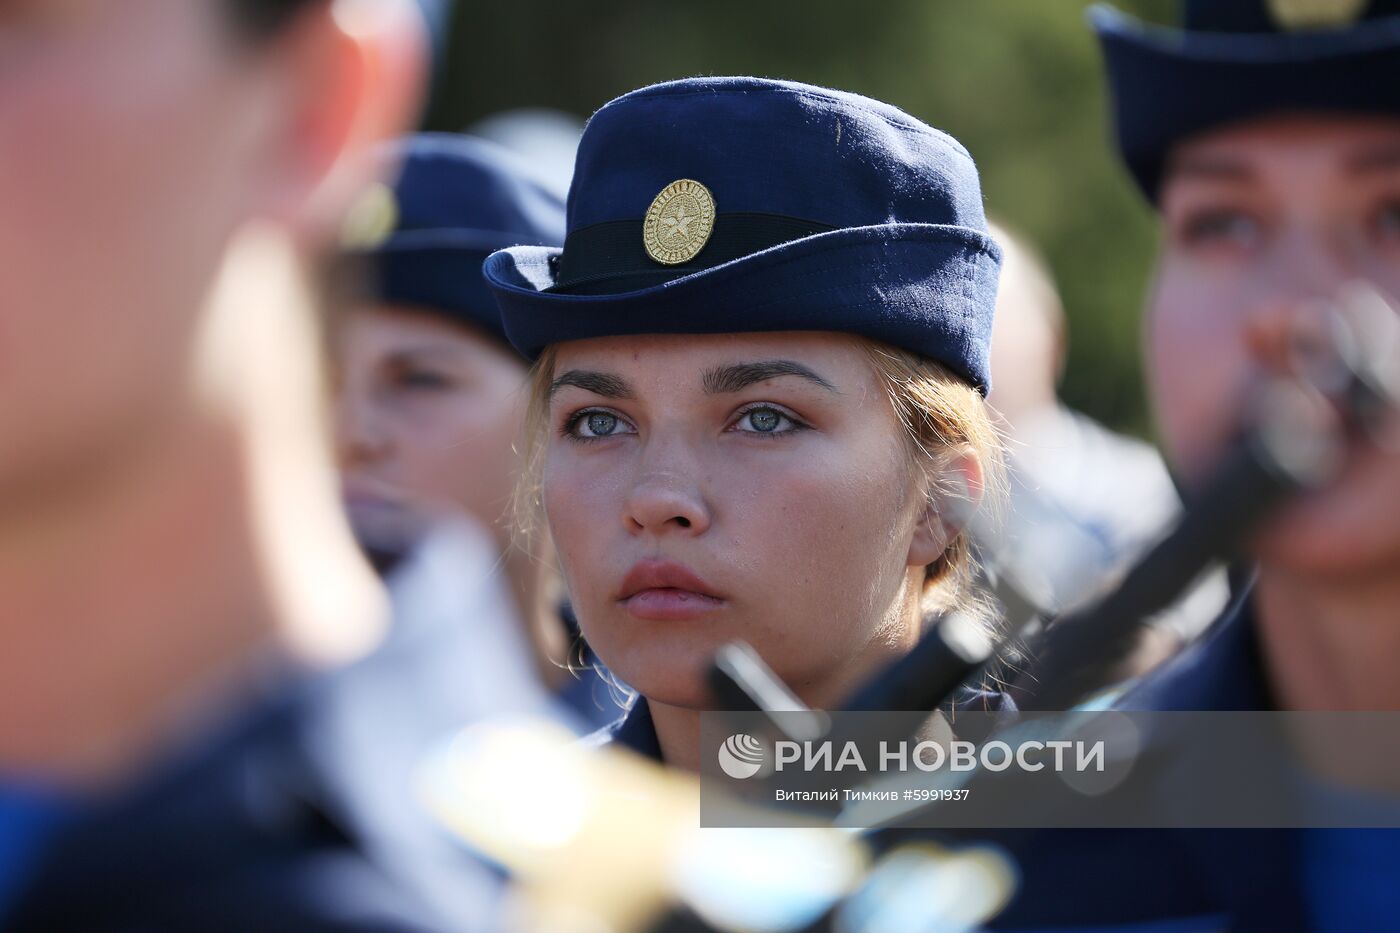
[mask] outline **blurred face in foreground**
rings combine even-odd
[[[406,114],[417,70],[415,24],[397,3],[380,4],[381,21],[407,22],[401,47],[388,40],[375,46],[343,23],[342,4],[307,2],[277,31],[259,36],[234,17],[235,0],[20,0],[0,4],[0,476],[0,499],[67,478],[75,466],[103,471],[113,459],[160,438],[176,402],[189,395],[201,309],[233,231],[255,218],[296,224],[327,189],[330,171],[357,133],[382,133]]]
[[[370,545],[395,546],[412,537],[423,519],[442,511],[464,511],[504,539],[504,518],[519,465],[514,446],[523,420],[525,365],[514,352],[485,334],[430,312],[399,307],[369,307],[349,314],[341,330],[338,345],[340,449],[346,499],[355,527]]]
[[[237,50],[220,6],[206,0],[163,0],[22,2],[0,5],[0,252],[5,270],[0,317],[0,490],[13,481],[42,476],[54,463],[84,459],[147,435],[186,374],[179,370],[199,306],[232,227],[268,203],[253,172],[265,159],[258,151],[275,79],[251,52]]]
[[[1215,131],[1177,146],[1162,192],[1163,244],[1145,337],[1149,377],[1158,422],[1176,466],[1188,483],[1199,480],[1240,426],[1249,392],[1265,376],[1280,369],[1282,335],[1351,283],[1368,282],[1394,302],[1400,298],[1400,120],[1389,118],[1278,117]],[[1400,448],[1365,445],[1331,487],[1305,496],[1270,524],[1256,541],[1256,554],[1277,566],[1300,573],[1342,577],[1400,568]]]
[[[548,420],[541,483],[549,529],[587,639],[614,673],[652,700],[688,708],[706,708],[704,674],[715,651],[729,640],[744,639],[808,702],[835,700],[878,664],[907,649],[917,635],[923,568],[941,555],[949,539],[942,522],[928,514],[927,478],[916,466],[888,395],[861,341],[831,332],[732,335],[609,337],[561,344],[539,387],[548,386]]]
[[[299,663],[325,665],[360,656],[380,636],[383,598],[346,534],[323,441],[318,325],[307,275],[353,191],[362,189],[359,148],[402,130],[415,103],[421,60],[421,25],[407,0],[249,2],[234,0],[9,0],[0,3],[0,644],[0,754],[5,766],[103,778],[139,763],[146,752],[190,726],[189,708],[211,711],[217,699],[246,687],[250,667],[262,669],[268,646]],[[233,16],[256,8],[286,15],[258,31]]]

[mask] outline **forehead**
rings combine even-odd
[[[1293,114],[1264,118],[1203,133],[1178,144],[1169,156],[1164,192],[1170,195],[1171,186],[1195,182],[1264,182],[1274,179],[1286,181],[1304,174],[1358,175],[1387,168],[1400,170],[1400,118],[1379,116],[1334,116]]]
[[[699,375],[711,367],[737,362],[774,359],[793,360],[823,371],[830,378],[852,379],[869,368],[861,339],[851,335],[829,332],[776,332],[772,333],[679,335],[628,335],[567,342],[556,345],[554,374],[576,369],[604,371],[645,381],[698,383]]]
[[[472,349],[489,342],[466,325],[425,310],[393,305],[368,305],[349,311],[343,319],[342,333],[350,339],[362,345],[370,345],[388,351],[404,349]]]

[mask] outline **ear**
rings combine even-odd
[[[907,564],[912,567],[929,565],[938,560],[957,536],[968,526],[984,495],[984,470],[980,459],[971,448],[961,447],[948,452],[941,465],[937,491],[924,496],[925,503],[917,519],[909,550]]]
[[[280,114],[272,160],[268,214],[297,232],[298,238],[320,243],[333,236],[350,202],[365,188],[374,170],[365,150],[404,132],[416,119],[422,103],[428,53],[426,26],[414,0],[335,0],[309,9],[266,49],[277,73]]]

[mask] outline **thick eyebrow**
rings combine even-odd
[[[629,383],[621,377],[613,374],[584,370],[570,370],[555,378],[548,389],[548,395],[551,399],[557,391],[566,386],[574,386],[607,398],[635,398],[635,392]]]
[[[1360,151],[1347,160],[1347,171],[1352,174],[1362,174],[1391,171],[1400,169],[1400,143],[1387,143]]]
[[[751,385],[780,376],[794,376],[805,379],[835,394],[838,390],[827,380],[808,367],[794,361],[777,359],[725,365],[706,370],[702,378],[704,390],[707,394],[735,393]]]

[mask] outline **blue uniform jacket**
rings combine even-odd
[[[997,930],[1120,931],[1124,933],[1184,933],[1188,931],[1324,931],[1400,929],[1400,832],[1389,830],[1200,829],[1054,830],[990,835],[1007,847],[1020,865],[1022,880],[1014,900],[994,925]],[[1117,705],[1130,710],[1247,711],[1275,709],[1258,645],[1247,592],[1214,625],[1202,640],[1146,678]]]
[[[470,931],[496,928],[501,875],[471,857],[416,804],[412,779],[421,755],[443,735],[444,719],[408,687],[415,659],[387,649],[348,669],[296,683],[226,719],[222,726],[119,793],[75,811],[51,837],[0,925],[5,930],[219,931],[282,930]]]

